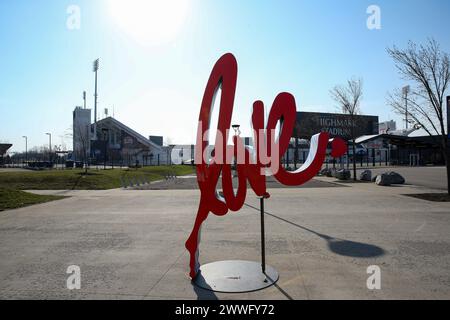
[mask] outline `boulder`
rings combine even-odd
[[[323,176],[332,177],[332,169],[330,168],[326,168],[322,169],[319,173],[320,176]]]
[[[363,170],[365,171],[361,172],[359,177],[361,181],[371,181],[372,179],[372,172],[369,170]]]
[[[389,172],[385,173],[389,176],[391,184],[403,184],[405,183],[405,179],[399,173],[391,171],[392,172]]]
[[[388,174],[384,173],[382,174],[377,176],[375,182],[377,185],[384,186],[390,186],[391,184],[390,176]]]
[[[330,171],[330,177],[336,177],[337,169],[335,168],[331,168]]]
[[[335,177],[340,180],[346,180],[350,179],[351,176],[351,172],[348,170],[344,169],[340,169],[335,172]]]
[[[374,175],[371,179],[372,182],[376,182],[376,180],[378,176],[379,175]]]

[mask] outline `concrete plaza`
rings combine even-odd
[[[276,286],[261,291],[238,294],[213,293],[193,286],[187,276],[188,255],[184,245],[193,224],[199,199],[199,191],[190,189],[170,190],[45,191],[39,193],[55,193],[69,195],[66,199],[0,213],[0,299],[274,299],[450,299],[450,203],[436,203],[405,196],[406,194],[438,191],[427,187],[411,185],[391,187],[379,187],[372,183],[339,184],[330,178],[316,178],[315,182],[303,188],[274,188],[269,190],[272,197],[266,201],[266,239],[267,263],[279,270],[280,278]],[[203,227],[200,257],[201,263],[232,259],[259,261],[260,257],[260,243],[258,201],[250,191],[246,205],[241,211],[221,217],[210,215]],[[367,268],[372,264],[381,268],[381,290],[370,290],[366,288]],[[66,289],[67,269],[71,264],[81,267],[81,290]]]

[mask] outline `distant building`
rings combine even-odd
[[[5,163],[5,155],[7,152],[12,146],[12,144],[0,144],[0,165],[6,164]]]
[[[440,151],[437,136],[421,135],[415,135],[413,132],[408,134],[383,134],[367,136],[362,136],[356,139],[356,143],[364,148],[365,152],[359,160],[362,163],[369,163],[374,164],[380,162],[395,165],[408,165],[412,166],[425,165],[440,165],[444,164],[444,160]]]
[[[133,165],[137,164],[142,165],[152,165],[171,164],[171,159],[170,148],[162,145],[163,141],[163,137],[159,136],[152,136],[148,139],[124,124],[112,117],[108,117],[91,124],[91,110],[76,107],[73,113],[74,122],[73,131],[73,158],[77,161],[85,161],[85,153],[91,162],[102,163],[106,161],[108,164]]]
[[[253,138],[251,137],[242,137],[244,140],[244,145],[247,146],[252,146],[253,144]]]
[[[149,140],[156,144],[156,145],[163,146],[163,136],[149,136]]]
[[[384,134],[389,133],[393,131],[396,131],[396,122],[392,120],[388,121],[382,122],[379,123],[379,134]]]
[[[84,109],[80,107],[76,107],[73,113],[73,157],[77,160],[83,161],[90,157],[90,141],[92,137],[91,128],[91,109]]]
[[[374,135],[378,134],[378,116],[364,115],[356,115],[352,117],[347,114],[331,113],[309,112],[297,112],[296,117],[296,121],[292,135],[292,139],[286,152],[283,157],[282,162],[287,163],[294,163],[295,167],[297,163],[304,163],[307,159],[309,152],[309,141],[313,135],[322,132],[327,132],[330,138],[339,137],[347,141],[352,139],[352,129],[356,139],[356,137],[367,135]],[[350,156],[346,155],[345,160]]]
[[[185,145],[170,145],[171,153],[171,159],[174,164],[194,164],[195,156],[195,149],[196,151],[195,145],[191,144],[187,144]]]
[[[325,132],[329,133],[330,137],[339,137],[345,140],[351,140],[352,126],[356,137],[366,135],[378,134],[378,116],[358,115],[353,116],[353,120],[349,114],[324,113],[310,112],[297,112],[296,122],[292,138],[303,139],[310,139],[311,136],[321,132]]]

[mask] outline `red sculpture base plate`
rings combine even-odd
[[[265,273],[262,272],[261,262],[259,262],[236,260],[229,260],[227,261],[220,261],[206,264],[201,266],[198,274],[193,281],[195,285],[201,288],[216,292],[231,293],[238,293],[256,291],[269,287],[275,284],[279,278],[279,274],[273,267],[266,265]]]

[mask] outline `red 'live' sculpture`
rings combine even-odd
[[[200,267],[198,260],[200,235],[201,226],[210,212],[220,216],[225,215],[229,210],[238,211],[244,205],[247,189],[247,180],[257,196],[267,198],[265,171],[266,167],[271,167],[272,174],[282,184],[292,186],[301,185],[313,178],[320,170],[325,159],[329,137],[328,133],[322,132],[314,135],[311,139],[309,156],[305,162],[298,170],[291,172],[286,171],[280,163],[280,159],[287,150],[293,131],[296,119],[296,106],[294,97],[290,94],[285,92],[279,94],[274,101],[264,129],[264,105],[262,101],[256,101],[253,105],[252,123],[254,132],[254,148],[253,152],[244,146],[241,138],[237,136],[233,137],[234,146],[227,145],[228,137],[232,116],[237,78],[237,63],[235,58],[231,53],[227,53],[217,61],[212,71],[204,93],[199,116],[195,158],[198,184],[201,193],[199,206],[193,229],[186,243],[186,247],[190,254],[190,277],[195,279]],[[204,138],[210,126],[210,121],[215,95],[221,87],[220,107],[214,155],[209,162],[204,156],[208,143]],[[231,163],[223,160],[238,156],[239,150],[243,150],[243,161],[237,163],[238,188],[236,194],[233,189],[232,180]],[[332,140],[331,157],[341,157],[347,150],[345,142],[338,138]],[[220,174],[222,175],[223,198],[217,193],[216,188]],[[275,142],[273,133],[279,121],[281,124],[278,138]]]

